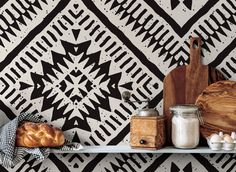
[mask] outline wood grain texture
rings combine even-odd
[[[164,118],[152,117],[148,117],[132,116],[131,121],[131,127],[130,132],[131,130],[130,139],[130,143],[131,147],[136,148],[134,147],[141,148],[149,148],[158,149],[162,147],[165,143],[165,125]],[[142,139],[145,143],[143,144],[139,143]]]
[[[207,87],[203,92],[197,99],[196,101],[196,105],[198,105],[201,111],[202,117],[204,124],[201,125],[200,130],[203,137],[207,137],[213,133],[217,133],[220,131],[230,134],[233,130],[235,133],[236,129],[236,82],[234,81],[219,81]]]
[[[163,98],[163,109],[166,120],[167,145],[172,145],[171,140],[171,119],[172,117],[169,110],[169,107],[179,104],[194,104],[197,98],[208,85],[217,81],[226,79],[221,73],[215,69],[201,64],[201,38],[190,38],[190,64],[185,66],[180,66],[173,70],[165,77],[164,82],[163,91],[164,89]]]

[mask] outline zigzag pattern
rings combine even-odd
[[[42,10],[42,7],[40,3],[42,3],[47,4],[47,0],[41,0],[41,2],[38,0],[33,1],[35,2],[28,1],[24,1],[16,0],[16,2],[10,4],[13,9],[13,11],[6,9],[5,13],[3,13],[0,17],[0,22],[2,22],[5,27],[0,26],[0,33],[1,31],[0,38],[0,46],[5,47],[3,42],[2,39],[4,39],[9,42],[11,41],[8,35],[9,34],[15,37],[17,37],[16,33],[14,32],[13,28],[19,31],[21,31],[20,26],[18,25],[22,24],[26,26],[27,26],[26,22],[24,18],[25,17],[30,20],[32,21],[33,19],[33,15],[37,15],[36,8],[40,10]],[[19,7],[23,9],[24,12],[20,11],[19,8]],[[9,15],[10,17],[10,22],[9,19]]]
[[[133,31],[138,30],[138,31],[135,36],[137,37],[141,37],[141,42],[149,41],[148,42],[147,48],[152,47],[152,53],[154,52],[158,49],[160,49],[160,56],[161,56],[165,54],[166,58],[165,56],[164,62],[170,59],[173,55],[170,51],[175,48],[175,47],[178,43],[178,41],[174,40],[174,36],[170,35],[168,35],[169,31],[168,29],[163,33],[160,36],[159,34],[164,27],[163,23],[162,25],[158,20],[151,21],[153,20],[153,15],[151,14],[145,14],[148,13],[147,9],[143,9],[141,8],[141,4],[136,3],[134,6],[134,3],[138,1],[132,0],[127,6],[127,1],[125,0],[121,2],[114,0],[110,5],[110,10],[116,10],[115,15],[123,13],[122,14],[119,20],[127,20],[125,26],[131,25],[132,23],[132,27],[131,31]],[[109,0],[104,3],[107,4],[111,2],[111,0]],[[164,42],[162,42],[162,38],[166,37]],[[141,12],[136,16],[137,11]],[[172,61],[171,66],[175,63],[173,62]],[[145,15],[145,19],[143,19],[144,17]]]
[[[199,25],[199,30],[195,29],[194,32],[197,35],[201,37],[203,41],[202,48],[211,53],[211,51],[209,47],[213,47],[216,48],[215,44],[217,44],[213,42],[222,42],[222,34],[224,37],[228,37],[230,36],[230,31],[229,33],[223,30],[231,31],[232,32],[233,31],[232,29],[236,23],[235,19],[236,12],[235,14],[236,7],[233,3],[232,1],[228,0],[227,3],[221,4],[222,9],[217,9],[216,12],[211,14],[209,20],[204,20],[204,23]],[[202,34],[200,33],[207,35],[207,38],[205,38],[201,36]],[[185,43],[189,45],[186,41]],[[203,54],[202,54],[203,56],[205,55]]]
[[[121,21],[125,19],[126,23],[125,24],[130,30],[132,32],[136,32],[135,36],[140,38],[140,42],[149,42],[147,46],[155,44],[151,53],[157,54],[154,51],[158,50],[158,57],[163,59],[163,62],[167,62],[169,65],[165,67],[171,67],[174,65],[182,65],[188,63],[189,52],[189,45],[188,41],[183,42],[188,46],[179,47],[179,43],[176,39],[175,35],[171,34],[169,29],[164,27],[163,22],[161,26],[160,20],[154,19],[158,17],[151,13],[144,7],[140,5],[137,1],[122,1],[110,0],[103,3],[111,10],[116,12],[113,14],[119,16],[119,20]],[[197,26],[193,31],[197,35],[202,37],[203,42],[202,47],[204,52],[212,52],[212,47],[215,47],[216,42],[222,43],[222,40],[232,34],[233,30],[232,29],[235,24],[235,2],[228,0],[227,3],[222,3],[221,8],[217,8],[215,13],[212,13],[209,20],[204,20],[204,23]],[[127,26],[132,24],[132,28]],[[162,35],[157,33],[162,32]],[[201,54],[204,56],[204,53]],[[139,13],[139,15],[136,14]]]
[[[30,155],[26,155],[24,159],[24,161],[18,169],[18,171],[23,171],[21,170],[28,171],[39,171],[40,168],[41,170],[41,172],[46,172],[48,169],[48,167],[46,167],[42,169],[42,162],[38,163],[34,157],[34,159],[30,158]]]

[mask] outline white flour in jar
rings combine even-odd
[[[184,118],[180,116],[176,116],[174,115],[172,119],[172,141],[174,146],[178,148],[193,148],[197,146],[199,141],[199,121],[197,118],[193,118],[189,117],[188,118]]]

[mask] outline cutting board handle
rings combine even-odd
[[[203,65],[201,63],[201,38],[199,37],[191,37],[190,40],[190,61],[189,65],[192,66],[199,66]]]

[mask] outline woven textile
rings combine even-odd
[[[15,147],[16,130],[20,122],[25,121],[38,122],[42,122],[37,115],[27,114],[20,114],[20,115],[0,128],[0,164],[7,168],[15,165],[20,161],[21,161],[26,154],[31,154],[36,158],[41,161],[48,157],[50,150],[49,148],[31,148]]]

